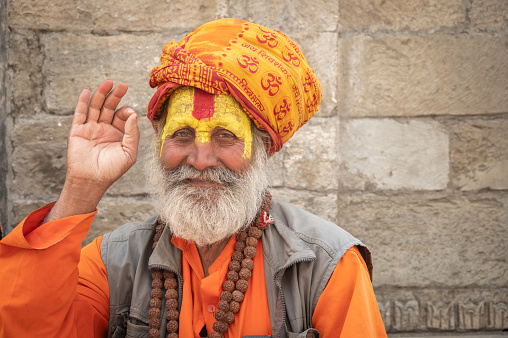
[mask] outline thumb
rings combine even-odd
[[[126,122],[125,127],[125,132],[122,141],[122,146],[125,152],[135,161],[137,157],[137,153],[140,135],[137,123],[138,121],[138,114],[134,113],[129,116]]]

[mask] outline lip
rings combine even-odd
[[[197,179],[187,179],[186,182],[192,186],[197,187],[211,187],[220,185],[220,183],[214,181]]]

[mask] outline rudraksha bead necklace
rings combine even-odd
[[[262,230],[274,222],[268,213],[271,206],[271,195],[267,190],[262,204],[252,224],[236,234],[235,250],[228,268],[226,279],[222,286],[223,290],[215,314],[216,321],[213,325],[213,330],[209,338],[222,338],[228,330],[228,326],[236,320],[234,314],[240,310],[240,305],[248,288],[252,270],[254,266],[253,259],[256,254],[256,247],[262,235]],[[155,269],[152,273],[152,285],[149,318],[149,338],[156,338],[160,337],[162,296],[163,295],[162,286],[166,290],[165,295],[166,302],[167,338],[178,338],[179,321],[177,281],[175,273],[161,269]],[[155,248],[166,225],[158,219],[152,248]]]

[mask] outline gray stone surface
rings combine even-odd
[[[483,189],[502,190],[508,189],[508,119],[504,118],[499,119],[485,120],[476,118],[454,124],[452,128],[451,149],[451,157],[453,173],[453,185],[458,189],[466,191]]]
[[[341,123],[339,147],[340,151],[340,169],[339,180],[342,188],[349,190],[395,190],[399,189],[418,190],[442,190],[446,188],[449,180],[449,148],[448,133],[440,123],[432,120],[415,120],[409,121],[390,119],[352,119]]]
[[[329,221],[335,223],[337,222],[337,193],[310,192],[305,190],[297,190],[281,188],[270,190],[274,199],[277,199],[288,202],[316,215]]]
[[[279,30],[283,32],[295,32],[308,31],[313,32],[334,31],[337,27],[339,4],[339,0],[318,0],[314,1],[306,0],[282,0],[278,1],[262,0],[241,0],[237,1],[230,1],[229,16],[257,23],[264,26]]]
[[[125,82],[129,84],[129,91],[121,104],[131,106],[141,115],[146,114],[146,109],[149,99],[155,91],[148,86],[150,69],[161,63],[159,60],[162,48],[168,41],[181,39],[182,35],[167,34],[133,35],[122,34],[111,36],[86,35],[70,33],[49,33],[41,36],[41,45],[46,56],[43,64],[44,86],[44,101],[49,111],[59,114],[68,114],[74,111],[78,93],[87,85],[94,91],[105,78],[110,78],[116,83]]]
[[[338,120],[331,118],[316,118],[311,120],[296,133],[294,137],[285,144],[286,151],[284,159],[285,177],[285,186],[289,188],[298,189],[305,189],[323,192],[329,191],[337,188],[338,184],[337,131]]]
[[[340,30],[353,31],[405,30],[417,31],[422,30],[439,29],[443,27],[453,27],[464,23],[466,16],[466,5],[464,1],[460,0],[443,1],[437,0],[424,0],[412,1],[396,0],[382,1],[356,0],[339,0],[339,24]]]
[[[443,192],[422,194],[381,196],[372,194],[339,195],[339,209],[338,224],[368,245],[373,252],[375,271],[374,286],[427,288],[462,287],[483,287],[488,288],[508,286],[508,243],[506,239],[508,235],[508,192],[492,193],[477,193],[466,196],[449,196]]]
[[[474,0],[471,4],[469,15],[470,20],[473,27],[485,30],[492,31],[497,28],[500,29],[505,29],[508,25],[508,2],[504,0]]]
[[[42,94],[43,90],[42,81],[42,70],[43,56],[37,34],[30,31],[24,31],[22,32],[12,32],[9,39],[8,58],[8,72],[10,107],[10,111],[13,116],[32,116],[33,114],[40,113],[42,109]]]
[[[126,31],[144,31],[161,30],[175,28],[193,28],[203,23],[214,19],[216,12],[216,0],[198,0],[190,2],[185,0],[167,1],[152,1],[135,2],[126,0],[106,2],[98,0],[90,0],[77,3],[71,0],[56,0],[49,3],[31,0],[17,0],[9,2],[9,19],[11,27],[29,29],[83,31],[109,31],[113,30]]]
[[[342,115],[353,116],[397,116],[490,114],[508,112],[508,106],[508,64],[506,60],[508,36],[504,35],[470,34],[455,35],[437,34],[423,36],[399,34],[391,36],[379,35],[369,36],[363,35],[344,38],[341,42],[341,80],[339,92],[339,106]]]

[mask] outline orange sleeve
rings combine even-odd
[[[365,262],[356,247],[351,247],[340,260],[335,269],[318,301],[312,320],[313,326],[321,333],[321,337],[386,337],[386,334]]]
[[[109,291],[105,269],[100,256],[100,237],[81,251],[81,244],[90,227],[96,212],[63,218],[40,225],[53,205],[49,204],[33,212],[26,218],[8,235],[0,241],[0,327],[0,337],[23,337],[28,335],[34,337],[103,337],[108,327]]]

